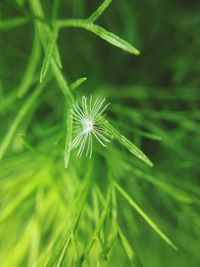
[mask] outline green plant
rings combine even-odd
[[[193,267],[198,262],[199,192],[195,173],[198,168],[198,160],[195,155],[196,144],[199,144],[199,113],[196,100],[199,96],[194,85],[192,91],[174,89],[173,95],[160,85],[156,88],[147,87],[152,78],[140,70],[137,83],[130,80],[130,85],[122,85],[100,84],[95,76],[106,67],[106,61],[101,64],[101,57],[92,58],[91,51],[79,36],[84,29],[125,52],[123,55],[130,60],[135,55],[139,55],[139,51],[127,41],[96,23],[97,19],[101,19],[112,1],[104,0],[93,12],[81,19],[67,18],[61,7],[67,7],[73,9],[78,6],[80,14],[85,3],[75,1],[65,4],[61,1],[21,0],[23,1],[2,1],[1,5],[10,16],[0,20],[0,29],[6,38],[14,31],[14,43],[22,45],[27,39],[27,48],[32,44],[32,50],[21,53],[21,48],[15,50],[16,59],[25,59],[27,66],[24,71],[24,63],[12,71],[8,70],[4,61],[12,51],[12,47],[6,47],[1,66],[2,80],[0,104],[0,112],[5,128],[1,128],[0,159],[0,203],[1,207],[0,220],[0,257],[2,266],[126,266],[160,266],[162,258],[167,260],[162,262],[162,266],[188,266],[188,261]],[[75,105],[85,99],[82,95],[105,96],[110,103],[106,119],[100,110],[94,120],[101,131],[105,134],[104,141],[110,141],[106,149],[97,142],[93,143],[93,155],[90,160],[86,157],[77,158],[75,150],[77,139],[73,139],[73,119],[77,114]],[[114,1],[117,12],[122,16],[125,11],[127,37],[133,36],[129,25],[134,25],[129,3],[125,1],[120,4]],[[87,83],[85,77],[77,78],[79,61],[76,57],[76,52],[83,59],[90,57],[91,71],[87,73]],[[114,50],[112,59],[126,60],[120,57],[120,51]],[[73,56],[65,50],[73,51],[73,37],[78,46]],[[185,147],[185,141],[190,133],[194,138],[189,145]],[[141,150],[146,151],[156,163],[154,169],[150,159]],[[181,109],[174,110],[173,101],[177,101]],[[111,62],[103,77],[110,71],[115,64]],[[189,227],[193,229],[191,238],[186,233]],[[78,154],[82,154],[85,145],[83,141]],[[131,76],[132,70],[126,69],[127,76]],[[91,155],[90,139],[87,153]],[[194,185],[186,178],[189,173]],[[139,80],[140,75],[145,77],[145,82]],[[2,38],[3,48],[8,42]],[[176,176],[181,174],[183,176],[181,182]],[[17,17],[12,17],[12,12],[17,12]],[[18,28],[21,38],[16,38]],[[71,35],[64,37],[71,28]],[[161,102],[163,106],[161,110],[157,107]],[[95,69],[95,64],[99,64],[99,70]],[[103,46],[103,42],[98,44],[99,49]],[[96,108],[101,106],[97,99]],[[113,13],[107,19],[112,21]],[[158,75],[154,74],[155,79],[159,80]],[[72,66],[75,71],[67,70]],[[17,65],[11,56],[11,61]],[[121,72],[120,65],[117,74]],[[82,108],[86,110],[86,103]],[[186,105],[187,109],[181,110]]]

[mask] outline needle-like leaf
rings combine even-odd
[[[152,228],[166,243],[174,249],[177,250],[177,246],[171,241],[153,221],[138,205],[128,194],[127,192],[123,190],[123,189],[119,184],[115,182],[115,186],[120,193],[129,203],[137,212]]]

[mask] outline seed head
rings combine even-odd
[[[96,98],[96,99],[93,103],[92,94],[88,102],[87,97],[83,96],[82,99],[82,103],[81,108],[78,103],[73,105],[72,113],[74,124],[74,138],[71,143],[68,150],[70,150],[78,148],[77,156],[82,156],[85,149],[87,157],[88,155],[90,159],[92,155],[92,142],[93,136],[102,146],[106,147],[106,143],[110,141],[105,137],[106,133],[105,129],[100,126],[99,123],[102,117],[104,116],[103,113],[109,104],[105,104],[105,98],[103,99]]]

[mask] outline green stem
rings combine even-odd
[[[66,97],[69,102],[74,102],[74,97],[72,93],[71,94],[70,89],[67,82],[59,68],[58,64],[57,63],[53,57],[52,56],[50,63],[53,74],[61,90]],[[49,36],[49,28],[47,25],[43,24],[39,21],[35,21],[35,25],[40,37],[41,43],[46,53],[47,49],[47,48],[46,44],[48,40]],[[36,0],[29,0],[29,3],[32,10],[35,16],[38,16],[44,18],[44,13],[41,6],[40,1]]]

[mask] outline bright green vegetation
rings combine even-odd
[[[85,1],[2,0],[0,4],[0,182],[0,266],[11,267],[30,267],[99,266],[198,267],[200,260],[200,193],[199,180],[200,166],[199,162],[200,148],[200,95],[199,86],[200,54],[199,41],[200,3],[181,2],[171,1],[133,1],[125,0]],[[94,141],[92,158],[83,157],[78,158],[75,151],[67,151],[73,137],[72,104],[91,94],[95,96],[105,97],[110,104],[105,118],[101,118],[101,124],[111,141],[106,148]]]

